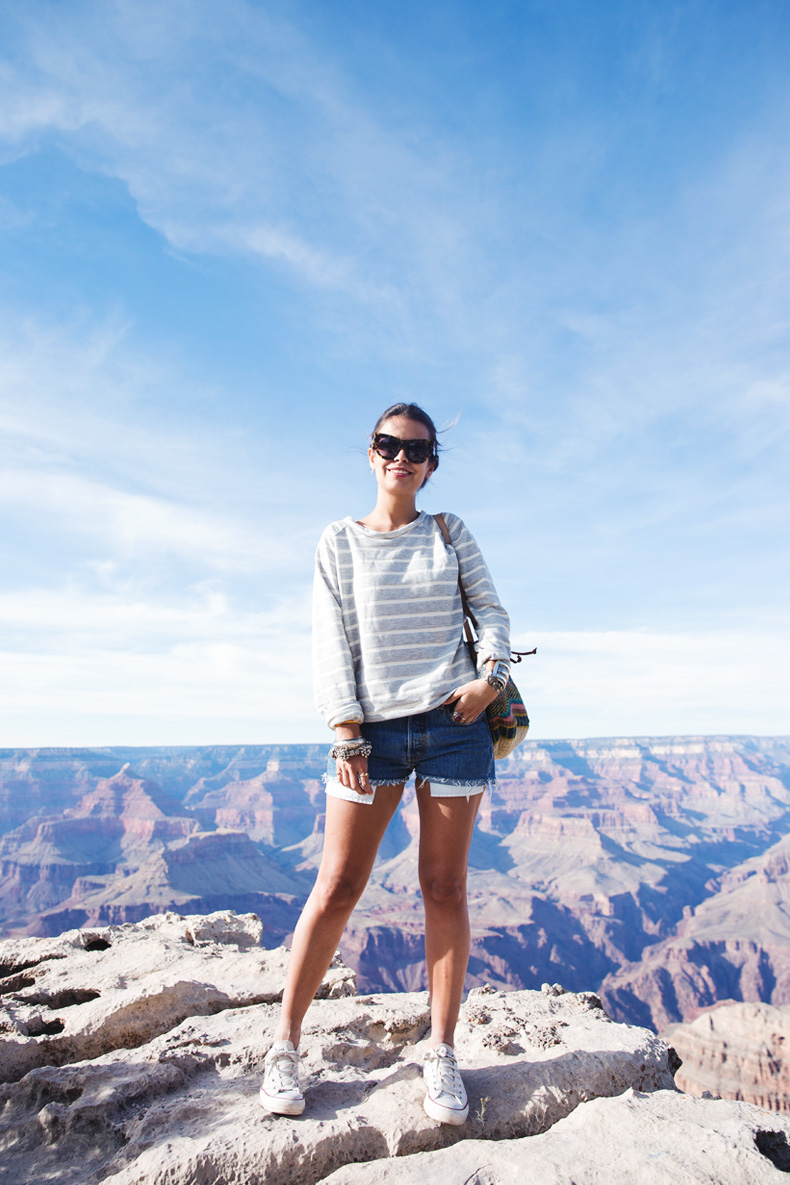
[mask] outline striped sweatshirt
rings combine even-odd
[[[345,720],[385,720],[427,711],[439,706],[455,688],[476,676],[463,635],[463,610],[458,585],[459,569],[468,602],[479,627],[478,667],[490,658],[510,660],[509,618],[500,603],[490,575],[475,540],[457,515],[444,514],[454,547],[447,546],[433,517],[421,511],[413,522],[390,532],[376,532],[347,517],[330,524],[324,531],[317,547],[313,605],[313,667],[316,706],[330,728]]]

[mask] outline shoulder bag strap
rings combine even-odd
[[[474,653],[475,639],[469,622],[476,627],[476,620],[469,607],[461,579],[459,565],[459,573],[458,584],[464,612],[464,628],[466,639],[471,651]],[[447,545],[455,550],[444,516],[440,513],[432,515]]]
[[[470,650],[474,653],[475,642],[470,625],[470,620],[476,631],[477,627],[476,620],[469,607],[461,580],[459,567],[459,587],[465,616],[464,627],[466,637]],[[444,539],[448,546],[453,547],[452,540],[443,514],[437,513],[432,516],[436,522]],[[523,652],[511,652],[510,663],[521,663],[522,657],[536,654],[536,647],[532,650]]]

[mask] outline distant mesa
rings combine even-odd
[[[790,1005],[790,937],[785,909],[790,861],[790,739],[728,736],[528,742],[499,767],[500,791],[484,801],[471,852],[469,886],[473,934],[469,984],[530,990],[557,979],[572,991],[596,990],[614,1018],[659,1030],[689,1021],[722,1000]],[[264,915],[266,947],[287,941],[320,859],[325,747],[315,745],[0,751],[0,932],[4,935],[55,935],[64,929],[134,922],[171,908],[183,913],[229,908]],[[385,837],[374,874],[340,949],[365,992],[424,990],[422,915],[417,890],[417,812],[409,790]]]

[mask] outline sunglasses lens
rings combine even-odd
[[[400,450],[401,444],[400,439],[384,434],[376,434],[374,442],[375,451],[383,458],[389,460],[393,460],[397,455]]]
[[[427,440],[413,440],[404,442],[406,457],[412,463],[422,463],[426,461],[431,454],[432,448],[432,442]]]

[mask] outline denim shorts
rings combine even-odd
[[[492,740],[484,712],[472,724],[459,724],[453,720],[454,703],[426,712],[385,721],[365,722],[361,725],[362,736],[374,746],[368,761],[368,772],[373,794],[361,794],[342,785],[336,777],[336,762],[330,756],[325,778],[327,794],[348,801],[372,804],[376,787],[404,784],[415,772],[417,785],[429,781],[431,797],[469,797],[496,785]]]

